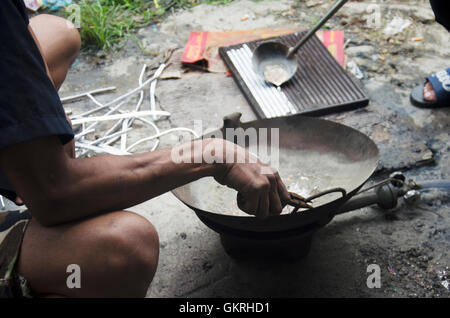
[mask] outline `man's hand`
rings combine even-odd
[[[257,159],[256,157],[249,153],[244,149],[234,144],[226,143],[228,153],[233,152],[235,163],[226,162],[226,167],[223,173],[215,177],[216,181],[238,191],[237,201],[240,209],[249,214],[257,216],[259,218],[265,218],[271,215],[279,215],[290,198],[289,194],[277,171],[273,168]],[[231,156],[227,156],[228,160]],[[235,160],[238,158],[242,160]]]

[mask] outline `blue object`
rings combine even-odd
[[[410,97],[412,104],[418,107],[432,108],[439,107],[450,107],[450,68],[445,69],[447,70],[443,70],[427,77],[427,81],[430,82],[436,95],[436,101],[429,101],[424,99],[424,84],[415,87],[412,91]]]
[[[72,0],[43,0],[43,4],[47,7],[52,11],[55,11],[66,7],[71,4],[72,4]]]
[[[446,69],[448,70],[441,71],[437,73],[427,77],[428,80],[432,85],[435,92],[438,106],[450,106],[450,68]]]

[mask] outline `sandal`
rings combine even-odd
[[[411,103],[416,106],[419,107],[429,108],[446,107],[450,106],[450,68],[447,69],[427,77],[427,82],[430,82],[435,92],[436,96],[436,101],[429,101],[425,100],[423,95],[424,89],[425,84],[415,87],[412,91],[410,97]]]

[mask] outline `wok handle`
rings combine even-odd
[[[223,128],[224,130],[227,128],[237,128],[239,127],[241,123],[240,119],[242,115],[242,113],[238,112],[234,112],[236,113],[233,113],[224,117],[223,118]]]
[[[310,202],[313,200],[328,194],[332,193],[339,192],[342,194],[342,198],[346,196],[346,190],[338,187],[339,188],[334,188],[326,190],[311,196],[307,198],[304,198],[297,194],[291,192],[291,198],[295,199],[288,203],[288,204],[294,207],[295,209],[290,213],[292,214],[296,213],[300,208],[314,209],[314,207],[307,205],[308,202]],[[298,203],[301,203],[306,204],[306,205],[307,206],[300,204]],[[293,201],[297,198],[297,202]]]
[[[346,190],[342,188],[338,187],[339,188],[334,188],[326,190],[306,198],[306,202],[309,202],[313,200],[323,196],[332,193],[339,192],[343,195],[341,196],[344,197],[346,196]]]

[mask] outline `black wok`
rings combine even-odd
[[[293,116],[265,119],[243,123],[239,122],[240,114],[224,119],[224,127],[203,137],[217,136],[219,132],[224,133],[226,127],[256,128],[268,128],[269,142],[271,138],[270,128],[279,128],[279,171],[284,183],[294,191],[306,197],[333,188],[342,188],[347,193],[334,192],[320,197],[312,202],[312,209],[270,217],[263,220],[238,212],[236,200],[236,192],[218,184],[211,178],[202,179],[173,190],[174,195],[195,212],[200,219],[208,226],[221,234],[241,237],[266,239],[284,237],[297,233],[311,233],[330,222],[338,209],[360,189],[376,169],[379,158],[378,148],[370,138],[355,129],[326,120],[301,116]]]

